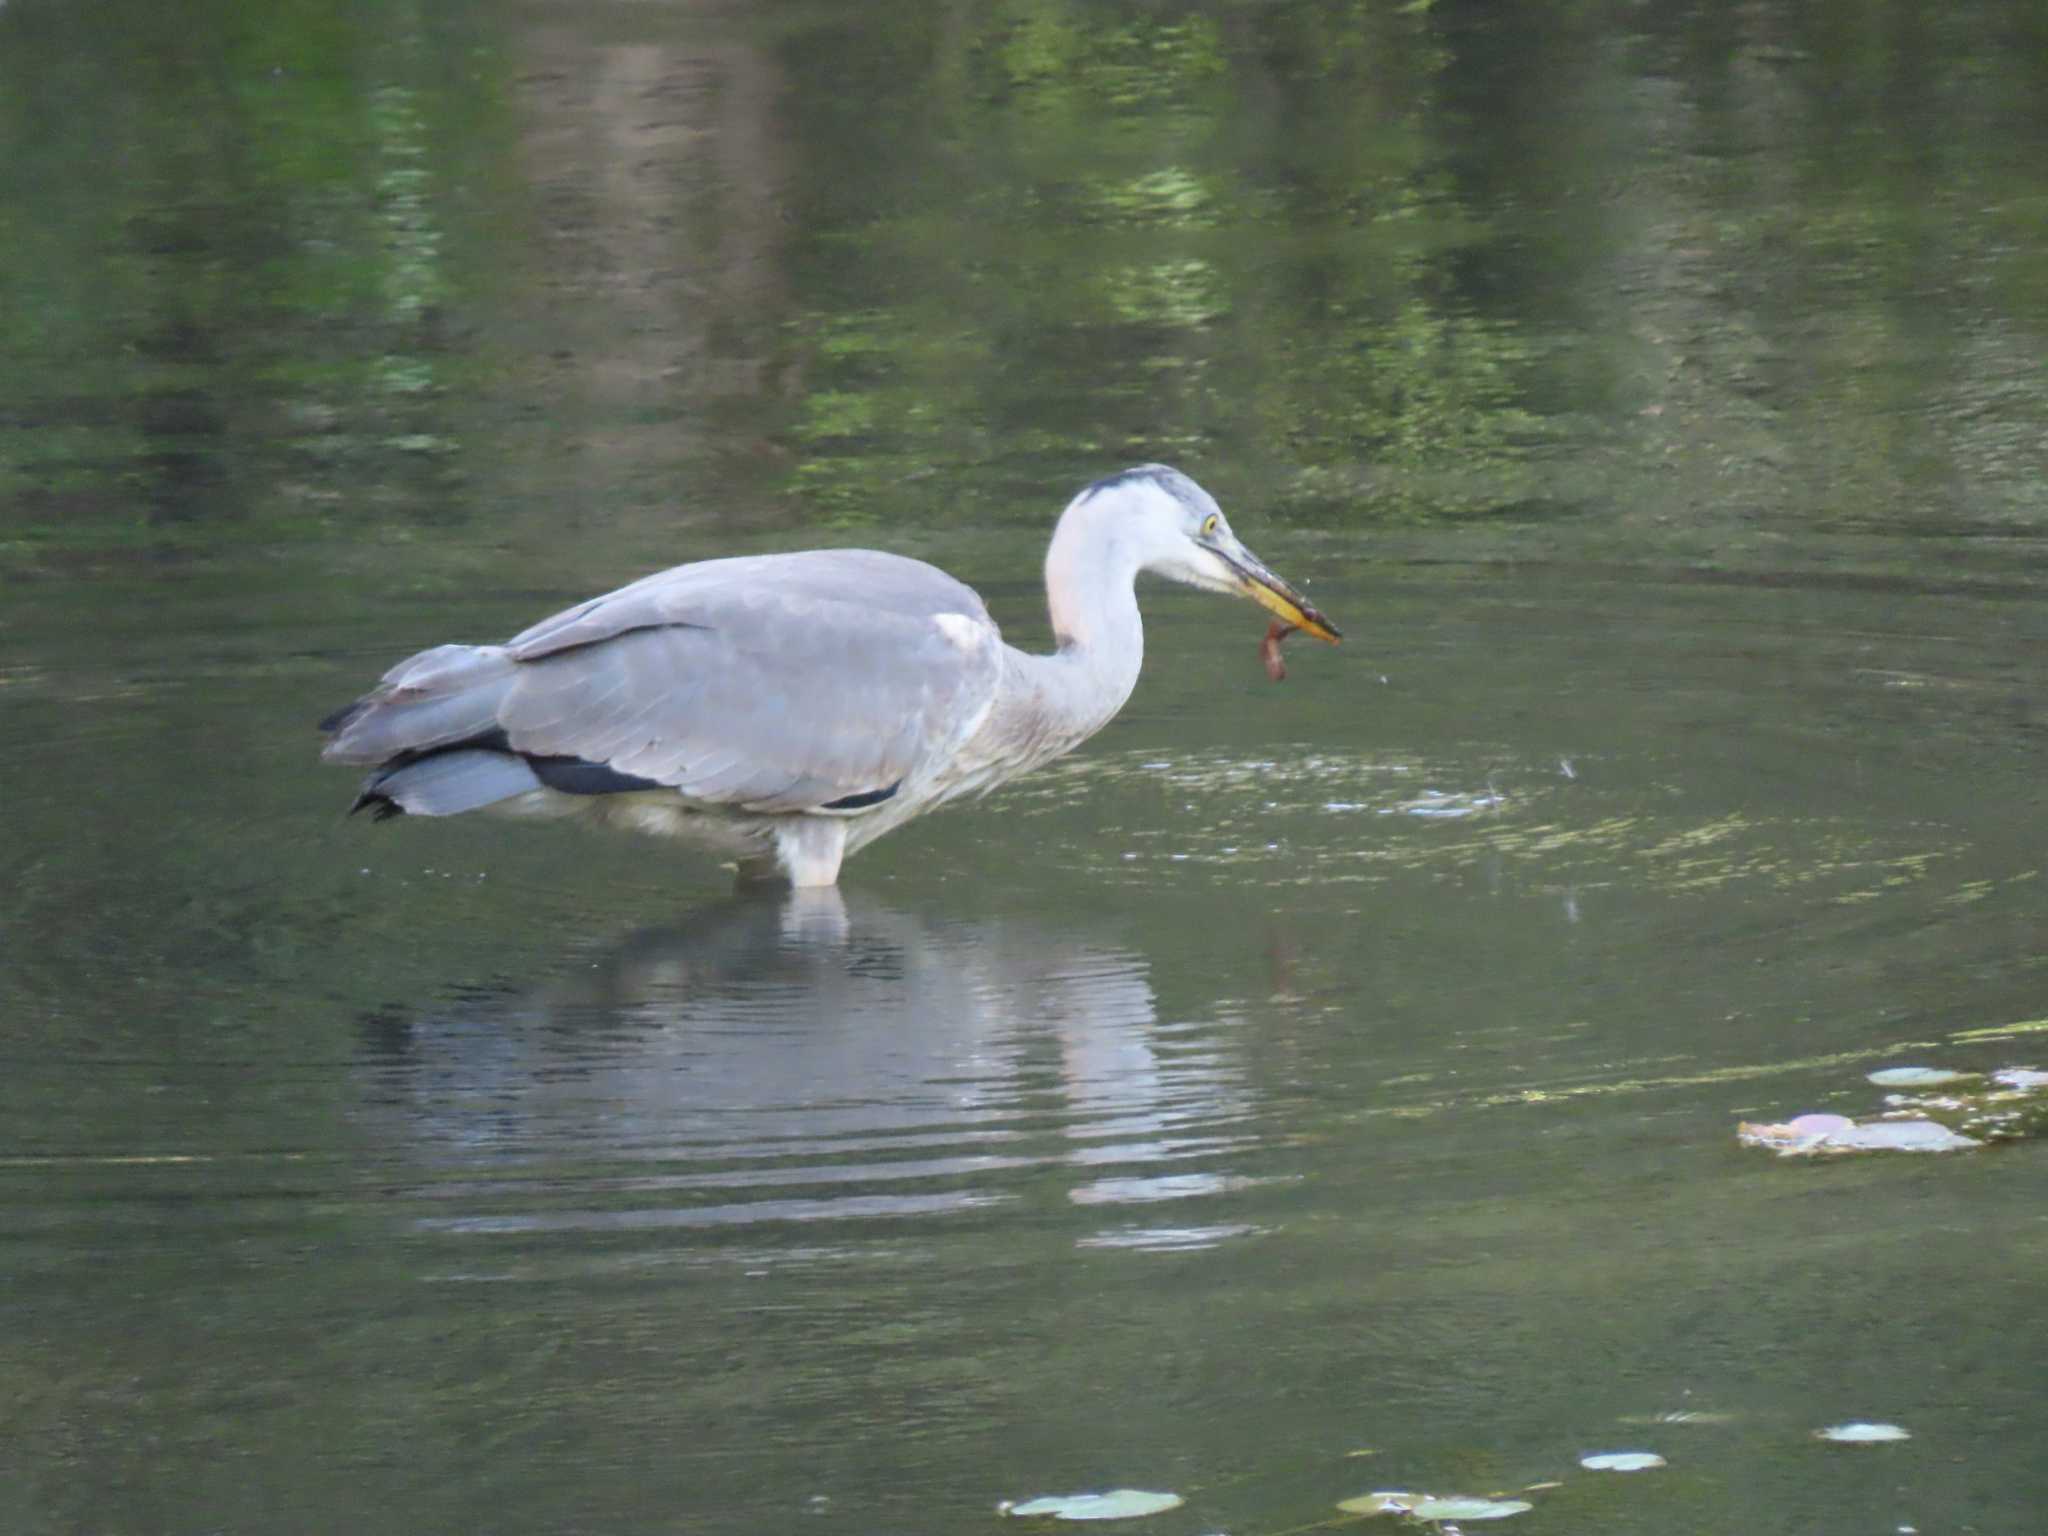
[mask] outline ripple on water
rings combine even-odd
[[[1523,870],[1549,887],[1577,890],[1613,885],[1678,895],[1744,888],[1810,893],[1851,905],[1924,880],[1937,862],[1957,854],[1961,844],[1936,826],[1873,826],[1848,817],[1767,817],[1736,810],[1682,819],[1668,802],[1668,785],[1609,786],[1571,761],[1502,762],[1480,753],[1467,761],[1401,754],[1288,753],[1251,757],[1209,750],[1168,761],[1143,753],[1091,753],[1058,763],[1005,790],[1005,804],[1023,815],[1052,813],[1073,803],[1146,792],[1154,799],[1122,816],[1112,839],[1097,832],[1076,852],[1105,878],[1136,886],[1211,868],[1234,883],[1327,887],[1473,870]]]

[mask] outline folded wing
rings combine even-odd
[[[851,550],[713,561],[675,568],[546,619],[501,646],[441,646],[394,666],[375,691],[326,722],[329,760],[377,765],[363,797],[385,808],[441,815],[544,786],[581,794],[668,787],[698,802],[763,813],[877,804],[904,779],[949,755],[989,710],[1001,667],[997,633],[977,595],[930,565],[878,552]]]

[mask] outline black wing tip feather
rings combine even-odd
[[[585,796],[658,790],[668,787],[658,781],[622,772],[604,764],[572,756],[553,756],[513,753],[522,758],[544,786],[562,793]]]
[[[319,721],[317,729],[323,734],[332,735],[344,729],[368,708],[368,699],[358,699],[328,715]]]
[[[379,765],[367,780],[347,811],[350,816],[367,809],[378,822],[407,814],[404,807],[382,788],[400,771],[426,760],[457,751],[480,751],[497,753],[524,761],[544,787],[575,796],[597,796],[665,789],[662,782],[616,770],[605,764],[573,756],[526,753],[515,749],[501,727],[458,742],[430,748],[401,751]],[[323,729],[338,729],[364,707],[360,702],[323,722]]]
[[[900,789],[902,780],[897,781],[883,788],[849,795],[825,803],[819,808],[827,810],[843,810],[848,811],[862,809],[885,802],[893,797]]]
[[[351,804],[346,814],[351,817],[366,809],[371,811],[373,821],[381,822],[406,814],[402,806],[376,788],[378,780],[374,780],[363,788]]]

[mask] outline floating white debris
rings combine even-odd
[[[1599,1453],[1580,1457],[1580,1466],[1592,1470],[1622,1472],[1630,1472],[1666,1466],[1666,1459],[1654,1453],[1644,1452],[1628,1452],[1624,1453]]]
[[[1003,1514],[1018,1517],[1046,1517],[1069,1521],[1118,1520],[1153,1515],[1180,1507],[1185,1501],[1174,1493],[1126,1489],[1119,1489],[1106,1492],[1037,1497],[1023,1502],[998,1506]]]
[[[1876,1085],[1890,1087],[1933,1087],[1974,1078],[1977,1074],[1947,1069],[1923,1067],[1897,1067],[1873,1071],[1867,1074],[1867,1080]]]
[[[1883,1120],[1860,1123],[1839,1115],[1807,1114],[1782,1124],[1738,1123],[1737,1138],[1742,1145],[1767,1148],[1782,1156],[1809,1156],[1885,1150],[1921,1152],[1946,1152],[1980,1147],[1983,1142],[1956,1133],[1934,1121],[1922,1119]]]
[[[1502,1500],[1468,1497],[1428,1498],[1409,1511],[1418,1520],[1437,1522],[1493,1520],[1525,1512],[1534,1507],[1528,1500]]]
[[[1902,1427],[1892,1424],[1857,1421],[1827,1427],[1814,1432],[1816,1438],[1836,1443],[1855,1444],[1885,1443],[1903,1441],[1911,1438],[1910,1433]]]
[[[1428,1494],[1406,1491],[1382,1490],[1338,1502],[1336,1507],[1343,1512],[1365,1516],[1376,1516],[1392,1513],[1405,1515],[1434,1497]]]
[[[1795,1155],[1815,1150],[1830,1137],[1854,1128],[1856,1122],[1845,1116],[1826,1114],[1803,1114],[1785,1123],[1761,1123],[1739,1122],[1737,1129],[1738,1140],[1742,1145],[1767,1147],[1783,1155]]]
[[[1842,1150],[1890,1150],[1928,1152],[1942,1152],[1974,1148],[1984,1145],[1981,1141],[1961,1135],[1932,1120],[1911,1119],[1873,1122],[1859,1125],[1833,1139]]]
[[[2007,1088],[2032,1089],[2048,1087],[2048,1071],[2020,1068],[2001,1069],[1993,1074],[1994,1081]]]

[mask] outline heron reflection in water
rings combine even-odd
[[[791,1222],[937,1216],[1011,1200],[1078,1212],[1062,1225],[1085,1247],[1141,1239],[1154,1246],[1220,1240],[1230,1233],[1186,1202],[1237,1186],[1239,1137],[1257,1111],[1235,1022],[1176,979],[1172,1027],[1165,1027],[1141,930],[1106,937],[1096,926],[1010,908],[964,915],[950,896],[919,910],[837,888],[742,892],[689,909],[662,926],[580,939],[531,977],[378,1008],[361,1016],[356,1103],[364,1132],[404,1164],[485,1170],[504,1158],[548,1177],[439,1182],[414,1211],[423,1227],[477,1231],[768,1226],[785,1234],[749,1251],[804,1251]],[[625,1162],[649,1177],[613,1182]]]
[[[1177,469],[1147,464],[1088,485],[1064,509],[1046,555],[1045,582],[1057,651],[1036,657],[1006,645],[975,591],[927,563],[873,550],[846,549],[712,560],[671,568],[542,621],[501,645],[439,645],[397,664],[371,692],[323,722],[326,760],[373,766],[352,810],[439,816],[486,808],[528,815],[575,816],[692,841],[738,861],[742,879],[779,875],[800,888],[835,884],[843,857],[913,817],[963,795],[982,793],[1071,749],[1110,722],[1134,690],[1144,655],[1135,581],[1141,571],[1257,601],[1282,623],[1335,644],[1338,629],[1237,540],[1212,496]]]

